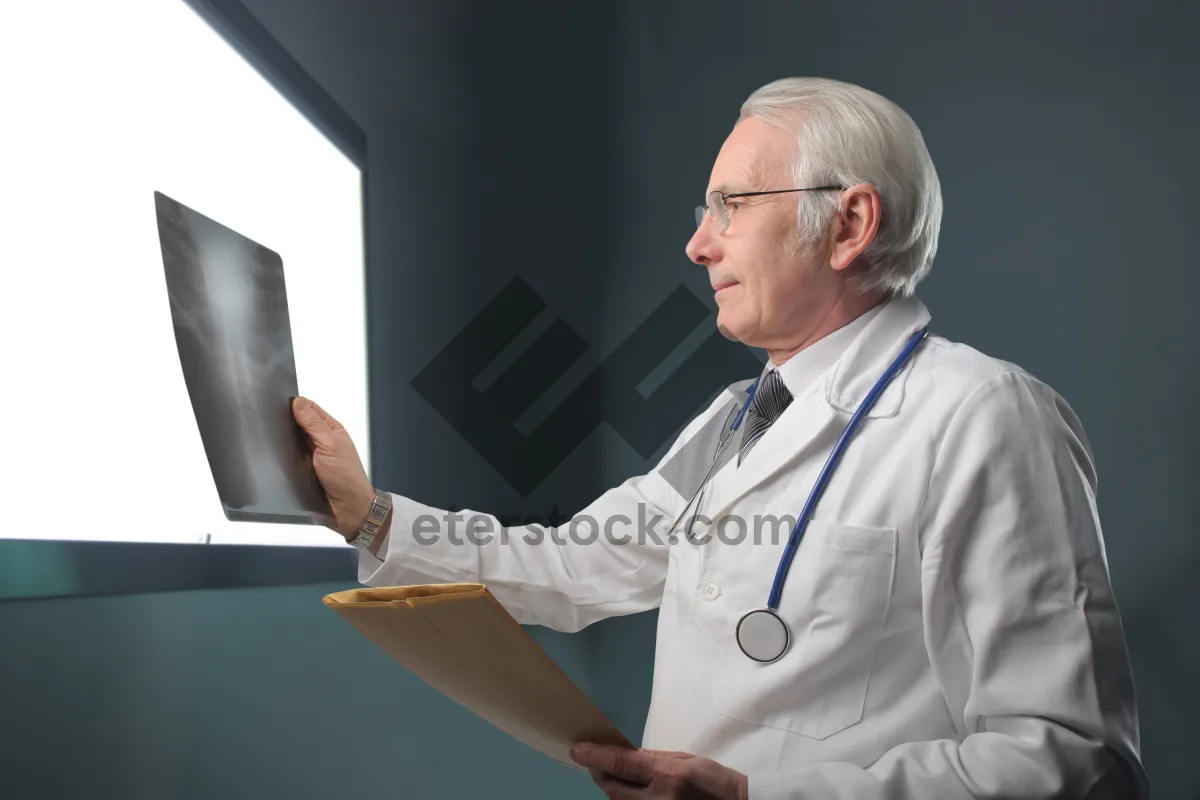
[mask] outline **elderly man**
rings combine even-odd
[[[757,381],[738,383],[693,420],[655,469],[609,490],[576,517],[604,525],[604,537],[580,537],[530,526],[509,532],[484,513],[474,519],[493,535],[449,535],[442,511],[372,487],[342,426],[312,402],[298,397],[293,412],[313,445],[314,463],[344,536],[363,548],[361,578],[372,585],[454,580],[485,583],[518,620],[573,632],[601,618],[660,607],[652,701],[642,751],[580,743],[572,753],[610,798],[920,798],[1130,798],[1146,796],[1132,678],[1096,513],[1096,472],[1077,416],[1050,387],[1017,367],[927,332],[929,313],[913,293],[934,259],[941,214],[940,184],[918,128],[896,104],[860,87],[824,79],[777,80],[751,94],[716,160],[687,254],[709,273],[724,334],[767,352],[769,359]],[[787,519],[780,536],[761,537],[763,519]]]

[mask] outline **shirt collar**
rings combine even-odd
[[[791,394],[795,398],[814,385],[827,370],[832,367],[883,308],[886,302],[879,304],[842,327],[832,332],[795,354],[778,367],[769,358],[764,367],[761,378],[776,368]]]

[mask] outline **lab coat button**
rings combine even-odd
[[[707,601],[715,600],[720,594],[720,588],[717,583],[710,581],[702,587],[702,597]]]
[[[692,533],[695,536],[702,536],[706,534],[709,526],[703,519],[698,519],[693,522]]]

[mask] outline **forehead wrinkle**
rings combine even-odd
[[[721,180],[712,182],[705,195],[717,189],[726,194],[789,188],[792,183],[790,160],[795,147],[794,139],[778,127],[759,121],[742,120],[735,126],[734,131],[726,142],[718,158]]]
[[[791,180],[788,168],[788,156],[776,142],[772,142],[757,151],[752,170],[756,185],[763,190],[769,190],[789,188]]]
[[[729,174],[726,179],[713,184],[708,191],[720,191],[727,194],[754,190],[757,185],[761,183],[761,170],[757,165],[757,155],[747,147],[741,145],[740,149],[747,152],[750,157],[747,162],[740,159],[728,170]]]

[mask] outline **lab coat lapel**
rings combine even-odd
[[[738,411],[745,403],[752,380],[746,380],[723,389],[725,401],[708,422],[691,436],[677,451],[658,468],[659,473],[678,494],[682,504],[694,495],[712,465],[723,436],[729,436],[719,464],[712,470],[715,474],[728,460],[731,453],[736,454],[739,441],[736,437],[743,427],[730,435],[729,430]]]
[[[743,463],[739,466],[734,455],[713,484],[711,505],[707,502],[703,513],[711,519],[728,512],[729,508],[750,491],[806,452],[815,439],[829,426],[836,416],[834,409],[827,402],[823,391],[808,391],[795,399],[764,434]],[[734,444],[740,446],[740,438]]]

